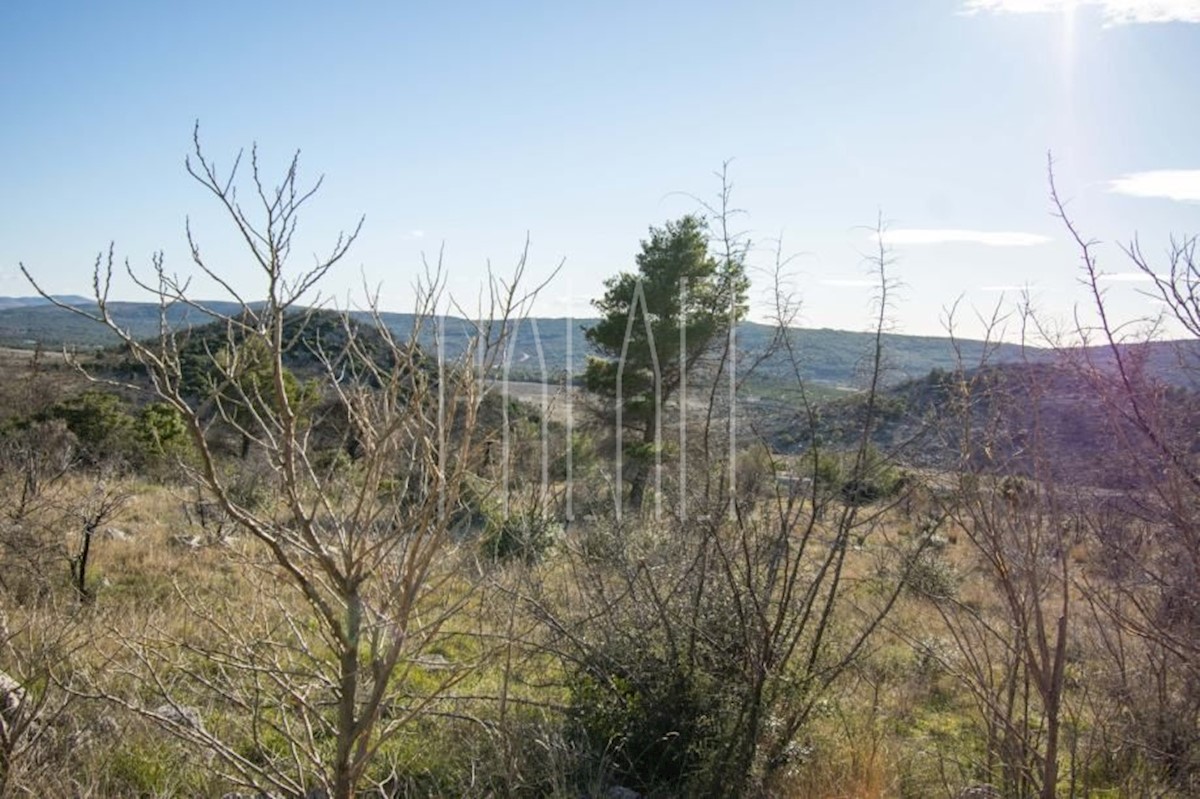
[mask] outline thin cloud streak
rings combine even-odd
[[[914,229],[887,229],[882,235],[884,243],[890,245],[930,245],[954,243],[968,243],[996,247],[1021,247],[1041,245],[1052,241],[1049,237],[1034,233],[1007,231],[983,231],[964,229]],[[873,239],[879,240],[879,234],[872,234]]]
[[[1200,23],[1200,0],[965,0],[961,13],[972,15],[980,13],[1008,13],[1012,14],[1051,13],[1064,14],[1085,6],[1097,7],[1101,12],[1106,26],[1171,22]]]
[[[1168,199],[1181,202],[1200,202],[1200,170],[1156,170],[1129,174],[1109,182],[1109,192],[1137,197]]]
[[[841,287],[862,288],[876,286],[877,282],[873,280],[863,279],[852,279],[831,278],[827,279],[823,279],[819,281],[821,285],[836,287]]]
[[[1153,277],[1143,272],[1123,272],[1119,273],[1107,273],[1098,275],[1097,280],[1104,282],[1151,282]]]

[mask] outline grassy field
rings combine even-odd
[[[370,406],[400,429],[480,442],[460,461],[417,446],[375,451],[346,437],[337,406],[281,380],[304,411],[300,478],[267,434],[239,442],[240,416],[209,413],[202,428],[208,461],[176,439],[170,416],[135,391],[109,397],[58,356],[0,349],[8,380],[0,464],[5,505],[0,538],[0,669],[6,676],[0,795],[125,797],[220,796],[232,789],[296,797],[337,783],[333,762],[355,762],[359,795],[601,797],[623,788],[650,797],[726,795],[860,799],[1003,796],[1194,796],[1200,751],[1189,647],[1195,641],[1177,527],[1146,512],[1151,495],[1038,480],[966,461],[956,470],[911,467],[869,444],[777,452],[748,436],[734,455],[704,439],[704,413],[690,418],[685,452],[675,438],[640,510],[620,502],[607,437],[579,401],[570,505],[564,469],[567,397],[527,382],[510,385],[508,463],[492,445],[506,417],[494,396],[472,420],[431,428],[430,420],[466,406],[413,397],[421,383],[397,382],[400,401]]]
[[[72,551],[77,531],[59,527],[64,540],[43,542],[50,554],[27,602],[11,601],[20,588],[7,568],[5,669],[46,696],[50,722],[64,741],[46,741],[12,773],[15,786],[38,780],[46,795],[147,796],[218,795],[231,786],[173,723],[173,706],[197,714],[203,729],[244,757],[285,768],[291,746],[322,748],[322,737],[287,727],[308,713],[319,715],[325,652],[299,595],[279,579],[264,547],[240,533],[207,541],[187,506],[195,500],[186,489],[135,482],[120,483],[130,500],[97,536],[89,581],[94,593],[84,606],[71,596],[62,550]],[[556,538],[536,564],[493,562],[473,534],[444,550],[416,615],[431,622],[410,629],[403,664],[391,678],[389,712],[404,723],[382,744],[371,771],[373,781],[407,786],[405,795],[569,795],[608,784],[603,759],[581,758],[572,734],[578,674],[547,617],[581,623],[569,609],[588,580],[620,582],[630,562],[617,553],[601,564],[589,553],[611,522],[581,521]],[[1008,615],[986,564],[964,530],[950,522],[879,633],[834,688],[824,692],[783,768],[772,770],[768,795],[786,797],[953,796],[987,768],[987,733],[979,715],[976,677],[1002,678],[1004,645],[997,638],[994,675],[971,675],[965,653],[957,651],[946,607],[968,608],[999,626]],[[1063,795],[1136,795],[1131,784],[1106,784],[1099,764],[1108,753],[1088,750],[1088,735],[1106,722],[1083,677],[1104,671],[1105,661],[1093,634],[1083,623],[1072,637],[1071,684],[1080,686],[1071,716],[1073,786],[1064,774]],[[912,521],[894,508],[849,553],[842,579],[856,586],[846,597],[845,622],[867,607],[914,530]],[[663,548],[688,549],[663,533],[640,539],[635,557],[653,563]],[[61,486],[61,504],[86,503],[95,486],[84,479]],[[1099,567],[1088,545],[1071,549],[1070,566],[1082,577]],[[289,681],[306,684],[307,696],[293,685],[281,694],[293,707],[274,706],[256,695]],[[817,527],[827,546],[835,531]],[[283,740],[287,728],[299,741]]]

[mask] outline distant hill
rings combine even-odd
[[[40,343],[43,347],[94,348],[110,346],[117,342],[117,337],[104,327],[68,310],[47,303],[5,306],[4,302],[14,298],[0,298],[0,346],[29,348]],[[160,322],[158,305],[153,303],[111,302],[108,309],[115,321],[139,339],[157,334]],[[211,322],[212,318],[183,305],[168,308],[167,319],[170,326],[179,328]],[[217,302],[210,305],[217,313],[235,313],[239,306],[229,302]],[[69,298],[80,300],[68,302],[94,311],[94,301],[83,298]]]
[[[51,301],[41,296],[27,296],[23,297],[0,297],[0,309],[21,308],[25,307],[51,305]],[[77,295],[52,295],[53,300],[71,305],[85,305],[93,302],[87,298]]]
[[[347,327],[341,315],[331,311],[318,310],[314,312],[290,314],[284,319],[283,336],[290,344],[283,358],[283,364],[301,379],[318,378],[324,375],[328,367],[323,359],[327,354],[335,359],[331,367],[338,372],[348,367],[351,356],[347,356]],[[180,331],[177,340],[180,368],[185,392],[197,392],[206,387],[213,373],[213,358],[227,351],[231,333],[223,322],[200,314],[207,322],[190,326]],[[350,327],[356,340],[356,352],[389,373],[396,362],[382,335],[375,326],[351,319]],[[97,350],[88,359],[90,369],[116,378],[135,379],[146,374],[145,370],[122,346]],[[232,333],[235,342],[242,343],[246,337],[236,328]]]
[[[958,341],[958,351],[947,338],[885,334],[885,384],[894,385],[922,377],[936,369],[955,370],[960,358],[970,368],[985,359],[994,364],[1017,362],[1025,358],[1036,362],[1050,357],[1050,353],[1009,344],[987,345],[978,341]],[[0,346],[27,348],[40,344],[45,347],[97,348],[116,344],[116,337],[105,328],[67,310],[25,298],[0,298]],[[590,350],[582,331],[595,319],[533,318],[524,320],[511,345],[510,376],[521,380],[558,379],[569,366],[572,374],[580,373]],[[795,329],[790,332],[804,380],[826,387],[853,389],[863,385],[863,368],[873,348],[874,334],[826,329]],[[114,302],[108,307],[116,322],[138,338],[157,335],[160,323],[158,306],[152,303]],[[1166,376],[1167,382],[1179,374],[1179,358],[1200,360],[1200,349],[1191,341],[1182,348],[1167,343],[1144,349],[1147,369]],[[769,346],[777,331],[770,326],[747,321],[737,330],[738,359],[743,369]],[[760,363],[756,372],[755,386],[788,385],[794,381],[791,365],[779,354]],[[459,354],[474,326],[462,318],[446,318],[441,325],[447,356]],[[174,306],[167,309],[167,324],[176,329],[209,323],[212,318],[194,309]],[[381,320],[399,337],[409,336],[417,317],[406,313],[381,313]],[[236,313],[239,307],[229,302],[201,303],[219,314]],[[422,335],[423,343],[432,349],[436,326],[426,323]],[[89,305],[84,298],[70,297],[64,300]]]
[[[877,398],[874,444],[908,465],[949,472],[961,467],[964,455],[982,472],[1023,475],[1070,485],[1117,489],[1137,488],[1146,469],[1130,469],[1135,445],[1142,466],[1158,457],[1097,390],[1096,377],[1113,386],[1113,399],[1124,396],[1110,363],[1096,363],[1097,373],[1068,360],[995,364],[966,372],[971,391],[965,407],[956,374],[937,372],[884,389]],[[1200,392],[1182,385],[1166,386],[1159,376],[1139,385],[1138,389],[1166,399],[1154,421],[1177,443],[1189,442],[1194,451],[1200,451]],[[833,447],[856,447],[864,418],[863,395],[851,395],[821,403],[815,435]],[[784,452],[804,451],[812,438],[793,410],[780,405],[758,410],[772,447]],[[970,420],[970,439],[963,439],[965,421]]]

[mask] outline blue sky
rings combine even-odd
[[[183,222],[189,216],[208,256],[238,287],[254,293],[256,280],[209,197],[182,170],[197,119],[207,154],[227,165],[240,148],[256,141],[268,169],[282,167],[298,148],[303,170],[326,181],[303,221],[298,265],[365,214],[363,237],[324,289],[338,298],[378,283],[385,308],[404,311],[422,256],[442,252],[453,292],[472,297],[489,260],[501,272],[513,264],[528,233],[533,274],[565,265],[536,310],[541,314],[587,316],[604,277],[628,268],[648,227],[697,209],[691,194],[711,198],[719,187],[712,173],[728,158],[742,225],[757,243],[753,265],[766,268],[781,234],[808,326],[862,329],[871,297],[861,256],[873,246],[866,229],[881,214],[889,223],[901,290],[892,314],[898,332],[940,334],[942,310],[961,296],[965,307],[987,308],[1026,284],[1048,317],[1065,317],[1081,299],[1077,256],[1048,208],[1045,154],[1054,152],[1059,184],[1081,229],[1104,242],[1102,266],[1113,274],[1130,271],[1113,245],[1139,232],[1149,254],[1158,255],[1170,233],[1200,232],[1200,0],[952,0],[718,3],[690,2],[460,3],[6,3],[0,19],[0,294],[29,294],[15,267],[23,261],[52,292],[87,293],[93,258],[110,241],[141,270],[162,249],[170,269],[189,272]],[[1112,300],[1127,318],[1154,311],[1134,281],[1109,281]],[[120,282],[114,293],[134,300],[135,289]],[[966,311],[962,332],[978,332]]]

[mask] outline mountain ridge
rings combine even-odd
[[[1053,350],[1012,344],[893,333],[884,333],[886,383],[893,385],[927,375],[932,371],[976,366],[984,361],[1002,363],[1042,360],[1051,357]],[[118,344],[118,338],[100,324],[46,301],[21,303],[32,298],[0,297],[0,346],[28,349],[33,347],[100,348]],[[511,344],[513,376],[525,379],[557,380],[565,370],[578,375],[592,351],[582,331],[596,319],[560,317],[530,317],[522,321]],[[858,387],[874,346],[874,333],[822,328],[792,328],[802,379],[829,387],[851,389]],[[107,306],[115,322],[139,339],[159,333],[160,309],[157,303],[114,301]],[[1153,343],[1147,351],[1149,367],[1170,382],[1179,358],[1200,359],[1200,348],[1190,341]],[[750,321],[740,323],[736,338],[742,363],[767,350],[778,330],[772,326]],[[758,364],[755,380],[766,385],[794,382],[795,374],[787,359],[778,354]],[[469,337],[473,324],[462,318],[446,316],[443,328],[447,355],[454,355]],[[179,329],[212,322],[212,318],[193,307],[176,304],[167,308],[167,325]],[[417,315],[400,312],[379,312],[379,319],[395,334],[404,338],[412,332]],[[242,309],[236,302],[213,301],[198,303],[220,314],[235,314]],[[427,325],[421,334],[425,343],[433,343],[434,325]],[[72,295],[64,295],[80,306],[92,302]],[[367,312],[351,314],[362,322],[370,318]]]

